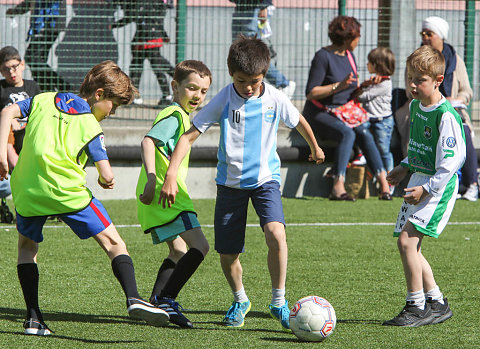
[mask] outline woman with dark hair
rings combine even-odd
[[[306,91],[307,100],[304,109],[303,114],[309,123],[320,138],[333,140],[338,142],[333,168],[334,182],[330,196],[330,200],[339,200],[354,201],[355,199],[346,193],[344,182],[347,166],[355,140],[363,151],[369,166],[374,173],[380,186],[380,200],[391,200],[390,191],[381,157],[372,135],[369,130],[370,123],[367,121],[353,127],[336,118],[329,110],[346,104],[353,99],[353,92],[358,87],[355,58],[351,52],[355,49],[359,42],[361,25],[354,17],[338,16],[329,24],[328,34],[332,44],[317,51],[312,61]]]

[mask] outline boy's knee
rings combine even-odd
[[[283,224],[279,222],[272,222],[265,224],[264,229],[266,241],[268,246],[271,247],[277,246],[280,247],[286,244],[286,237],[285,228]]]

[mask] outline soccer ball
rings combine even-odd
[[[308,296],[297,301],[290,313],[290,327],[293,333],[300,339],[306,341],[321,341],[332,334],[336,324],[336,317],[334,309],[330,303],[324,298],[316,296]]]

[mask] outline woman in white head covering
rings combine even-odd
[[[448,38],[449,28],[449,23],[442,18],[436,16],[432,16],[425,19],[422,23],[422,30],[420,34],[422,39],[422,45],[429,45],[441,51],[445,58],[446,65],[443,82],[440,86],[440,91],[452,104],[456,108],[463,120],[467,143],[467,156],[464,167],[462,169],[462,183],[466,189],[461,198],[471,201],[476,201],[478,198],[478,178],[477,174],[478,164],[477,156],[473,145],[471,131],[471,124],[466,108],[472,97],[472,91],[464,62],[451,45],[444,41]]]

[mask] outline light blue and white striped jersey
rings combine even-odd
[[[202,133],[215,123],[219,123],[220,129],[216,183],[234,188],[247,189],[254,189],[269,181],[274,180],[280,183],[280,159],[276,151],[277,145],[277,132],[280,119],[289,128],[295,128],[299,121],[299,112],[284,93],[263,82],[263,88],[260,96],[246,99],[240,96],[231,84],[222,89],[193,119],[193,125]]]

